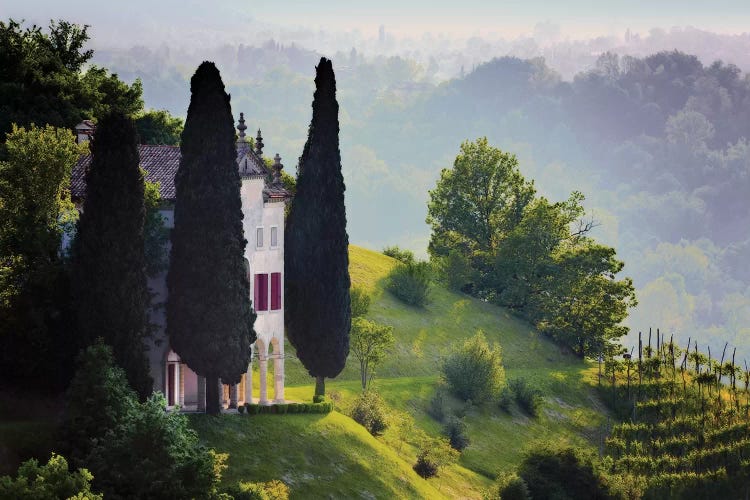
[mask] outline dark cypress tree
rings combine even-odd
[[[91,147],[92,159],[90,169],[86,177],[86,196],[73,249],[71,292],[77,320],[81,348],[92,345],[99,336],[112,347],[116,361],[124,369],[130,384],[143,400],[153,391],[144,341],[148,333],[147,309],[149,298],[145,268],[144,241],[144,182],[140,171],[136,129],[131,119],[117,112],[100,119]]]
[[[344,367],[349,350],[349,334],[351,323],[348,262],[348,240],[344,199],[345,186],[341,170],[339,139],[338,104],[335,97],[336,85],[331,61],[322,57],[316,69],[316,89],[313,100],[313,113],[308,136],[298,168],[297,191],[287,220],[285,240],[286,300],[286,314],[287,334],[301,361],[316,381],[315,396],[325,395],[324,379],[337,376]]]
[[[249,299],[249,283],[244,266],[244,252],[246,241],[243,234],[239,171],[236,162],[235,133],[230,101],[218,70],[212,62],[203,62],[191,79],[191,99],[181,143],[181,164],[175,179],[176,195],[170,264],[168,275],[167,329],[171,346],[194,371],[206,378],[206,412],[212,414],[220,413],[218,378],[224,383],[237,383],[249,365],[251,344],[255,339],[254,324],[255,318]]]

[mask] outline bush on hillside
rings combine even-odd
[[[607,489],[603,481],[603,477],[597,469],[593,455],[582,450],[563,443],[541,443],[529,448],[519,466],[518,474],[525,482],[528,487],[531,498],[556,498],[560,499],[599,498],[607,498]]]
[[[481,331],[460,345],[453,347],[452,351],[444,361],[442,367],[442,373],[452,392],[458,397],[465,401],[470,400],[475,403],[480,403],[497,398],[504,383],[505,377],[500,346],[496,345],[490,347]]]
[[[443,439],[425,438],[421,446],[417,456],[417,460],[413,468],[416,473],[425,479],[436,476],[442,467],[456,463],[459,457],[459,452],[453,449],[447,439]]]
[[[235,486],[228,489],[227,493],[235,500],[288,500],[289,496],[289,488],[282,481],[274,480],[269,482],[261,483],[245,482],[241,481]]]
[[[400,264],[394,267],[388,276],[386,284],[387,290],[404,303],[418,307],[425,307],[430,301],[431,275],[430,267],[427,262],[422,261],[418,262],[411,262]]]
[[[378,394],[371,390],[368,390],[361,393],[355,402],[351,412],[351,418],[363,426],[374,436],[382,434],[388,426],[388,417],[386,404]]]
[[[498,400],[498,407],[507,413],[511,412],[510,411],[510,407],[514,399],[514,394],[510,387],[506,385],[506,386],[501,389]]]
[[[35,458],[24,462],[19,468],[15,479],[8,476],[0,477],[0,498],[19,500],[47,500],[71,498],[76,499],[101,500],[103,495],[92,492],[90,483],[93,477],[87,469],[79,469],[74,472],[70,472],[65,458],[52,452],[51,457],[47,464],[40,466]]]
[[[542,400],[541,392],[538,388],[533,387],[523,378],[509,380],[508,384],[515,396],[515,399],[519,406],[530,416],[534,417],[538,415]]]
[[[470,443],[467,431],[468,431],[467,426],[463,419],[454,416],[449,418],[444,428],[444,435],[447,437],[452,448],[460,452],[464,450]]]
[[[405,264],[413,263],[416,260],[412,251],[406,249],[402,249],[396,245],[392,246],[384,247],[382,254],[391,257]]]
[[[438,388],[430,400],[426,409],[427,413],[434,419],[442,423],[446,417],[447,412],[444,389]]]
[[[351,314],[352,318],[362,317],[368,314],[371,303],[371,297],[365,288],[358,286],[353,286],[350,288],[351,308]]]
[[[514,473],[505,473],[499,477],[496,483],[487,496],[487,500],[531,500],[529,490],[524,480]]]

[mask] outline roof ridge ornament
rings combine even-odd
[[[262,157],[262,151],[264,146],[260,128],[259,128],[257,132],[257,136],[255,142],[255,150],[256,154],[260,157]]]
[[[283,167],[281,163],[281,159],[280,154],[276,153],[274,158],[273,173],[273,180],[272,185],[281,185],[282,183],[281,178],[281,174]]]

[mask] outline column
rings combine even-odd
[[[284,403],[284,361],[283,354],[276,353],[274,356],[274,403]]]
[[[247,370],[246,374],[245,385],[245,402],[249,404],[253,404],[252,397],[252,363],[250,363]]]
[[[261,352],[259,355],[259,373],[260,391],[260,395],[259,404],[268,404],[269,402],[267,398],[267,357],[266,353]]]
[[[231,384],[229,390],[230,394],[229,409],[236,409],[238,405],[238,400],[239,390],[238,392],[239,387],[238,384]]]
[[[202,376],[198,376],[197,381],[197,411],[201,412],[205,412],[206,406],[206,379]]]
[[[184,408],[185,404],[184,405],[185,391],[184,387],[185,369],[186,365],[182,362],[179,366],[179,393],[178,391],[179,396],[178,400],[181,408]]]
[[[173,390],[175,407],[176,406],[180,405],[180,392],[181,368],[180,363],[174,363],[174,368],[175,372],[174,383],[173,387],[169,389]]]

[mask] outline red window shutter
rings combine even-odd
[[[277,310],[281,309],[281,273],[271,273],[271,310]]]
[[[256,311],[268,311],[268,274],[255,274],[254,285],[254,306]]]

